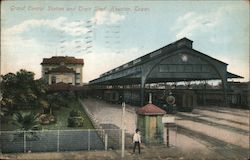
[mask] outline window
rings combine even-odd
[[[169,72],[169,66],[167,65],[160,65],[159,68],[159,72]]]
[[[202,70],[202,65],[196,64],[198,65],[193,65],[193,72],[201,72]]]
[[[210,66],[208,65],[202,65],[202,72],[210,72]]]
[[[176,72],[177,68],[176,66],[178,65],[169,65],[169,72]]]
[[[54,84],[56,83],[56,78],[57,77],[53,76],[52,77],[51,83]]]
[[[80,74],[76,74],[76,79],[80,79]]]
[[[49,68],[45,67],[44,69],[44,73],[45,72],[49,71]]]
[[[192,72],[192,65],[185,65],[185,69],[184,67],[185,72]]]

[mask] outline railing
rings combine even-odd
[[[82,129],[80,130],[52,130],[30,131],[2,131],[0,135],[1,147],[1,152],[5,153],[14,152],[41,152],[58,151],[56,152],[65,151],[93,150],[121,149],[121,144],[120,146],[121,138],[121,129],[107,129],[103,130],[95,129]]]

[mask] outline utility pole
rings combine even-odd
[[[1,68],[2,63],[1,58],[1,54],[2,54],[0,51],[0,87],[2,84],[2,78],[1,73],[2,75]],[[0,90],[0,112],[2,111],[1,100],[2,102],[3,95],[1,87]],[[1,129],[2,131],[1,126],[1,117],[0,120],[0,136],[1,134]],[[2,152],[1,149],[0,152]]]
[[[122,105],[122,152],[121,157],[124,158],[125,144],[125,123],[124,125],[125,117],[125,102],[123,102]]]

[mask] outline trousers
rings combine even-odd
[[[134,142],[134,146],[133,151],[135,153],[136,146],[138,146],[138,150],[140,155],[140,143],[138,142]]]

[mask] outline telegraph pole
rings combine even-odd
[[[125,102],[123,102],[122,105],[122,152],[121,157],[124,158],[125,144],[125,123],[124,125],[125,117]]]

